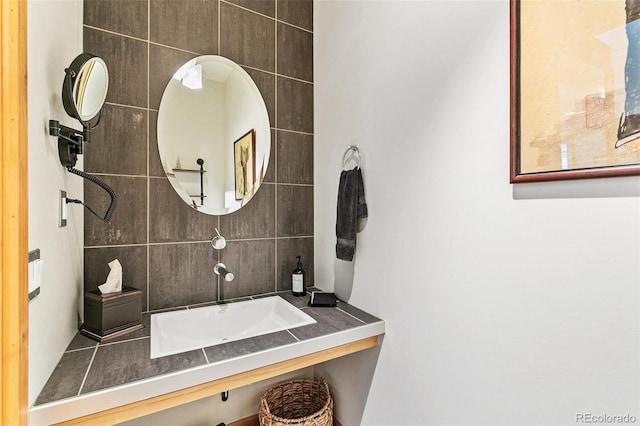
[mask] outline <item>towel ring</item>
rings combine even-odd
[[[358,147],[357,145],[349,145],[347,149],[345,151],[342,158],[342,166],[343,170],[349,160],[354,159],[354,155],[357,156],[355,159],[358,168],[361,168],[361,163],[362,158]]]

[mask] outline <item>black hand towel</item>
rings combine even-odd
[[[368,214],[367,207],[365,200],[364,188],[361,170],[359,167],[354,169],[341,172],[338,191],[337,208],[336,233],[337,238],[336,249],[337,258],[346,261],[352,261],[355,252],[357,228],[359,219],[366,218]]]

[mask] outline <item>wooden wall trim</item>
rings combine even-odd
[[[27,2],[23,0],[2,0],[0,9],[1,31],[0,55],[1,59],[0,73],[1,77],[0,130],[2,137],[2,146],[0,150],[0,161],[2,165],[0,176],[0,200],[1,210],[0,221],[1,235],[0,273],[2,281],[0,294],[1,350],[2,360],[0,370],[0,424],[13,425],[26,425],[28,421],[28,265],[27,140]]]
[[[378,345],[378,336],[373,336],[353,342],[262,367],[177,391],[74,419],[64,422],[58,423],[58,425],[111,425],[204,398],[218,394],[226,390],[230,390],[311,366],[333,359],[374,347]]]

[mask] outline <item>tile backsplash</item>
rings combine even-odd
[[[143,290],[143,310],[151,310],[220,300],[218,277],[213,272],[214,263],[222,260],[235,275],[234,281],[224,284],[224,298],[232,298],[291,289],[291,272],[295,267],[295,255],[302,255],[309,285],[313,285],[313,0],[84,0],[84,51],[103,57],[109,69],[110,85],[102,119],[84,153],[84,169],[105,181],[118,195],[118,204],[110,226],[85,213],[84,246],[84,273],[85,291],[95,290],[107,278],[109,261],[118,258],[123,267],[123,284]],[[266,103],[271,125],[271,156],[264,183],[251,202],[237,212],[222,216],[207,216],[187,206],[173,190],[163,172],[157,149],[156,125],[159,105],[165,86],[175,71],[190,58],[207,54],[216,54],[228,57],[243,67],[255,81]],[[86,182],[84,198],[86,203],[98,212],[106,211],[110,197],[94,184]],[[228,242],[226,249],[218,251],[209,246],[217,227]]]

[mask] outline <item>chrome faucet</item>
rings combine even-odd
[[[223,281],[232,281],[234,278],[234,274],[229,271],[223,263],[217,263],[214,267],[214,271],[215,273],[223,278]]]
[[[218,300],[222,302],[225,300],[224,295],[224,283],[232,281],[234,278],[234,274],[229,271],[223,263],[217,263],[214,267],[215,274],[221,276],[222,280],[219,285],[219,289]]]

